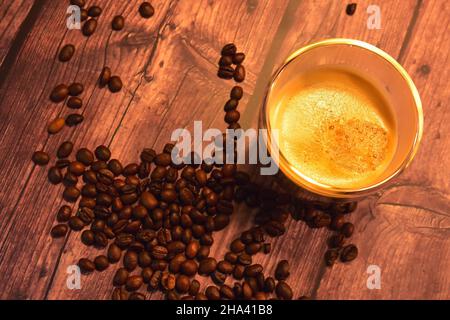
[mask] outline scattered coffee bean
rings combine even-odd
[[[62,174],[59,168],[55,167],[51,167],[48,172],[48,178],[51,183],[56,185],[62,182],[63,178]]]
[[[109,262],[112,263],[116,263],[120,260],[122,253],[120,248],[117,244],[113,243],[108,247],[108,249],[107,254]]]
[[[84,86],[80,83],[73,83],[68,87],[69,95],[74,97],[75,96],[79,96],[84,90]]]
[[[122,80],[117,76],[112,76],[109,81],[108,83],[108,87],[109,89],[112,93],[116,93],[118,92],[122,89],[123,83],[122,85]]]
[[[142,285],[143,284],[143,280],[142,276],[138,275],[131,275],[133,276],[129,276],[126,282],[125,287],[128,292],[129,290],[129,292],[138,290]]]
[[[101,14],[102,13],[102,9],[100,7],[96,6],[91,6],[88,10],[88,16],[95,18],[95,17],[99,17]]]
[[[245,80],[246,72],[244,66],[240,65],[238,65],[235,70],[233,76],[235,81],[241,83],[239,82],[243,82]]]
[[[117,16],[115,16],[112,21],[112,29],[116,31],[119,31],[123,29],[124,28],[125,20],[123,16],[119,15]]]
[[[228,43],[230,44],[227,44],[222,48],[221,53],[222,56],[234,56],[236,53],[236,49],[237,51],[236,45],[232,43]]]
[[[95,265],[91,260],[84,258],[83,258],[79,260],[78,265],[82,273],[90,273],[94,271],[95,269]]]
[[[71,186],[70,186],[66,188],[65,189],[63,193],[63,197],[66,201],[71,202],[75,202],[78,198],[80,195],[80,190],[75,187]]]
[[[352,236],[354,231],[354,225],[352,223],[346,222],[348,223],[344,223],[340,231],[346,238],[348,238]]]
[[[356,246],[352,244],[345,246],[342,250],[340,256],[341,261],[344,262],[349,262],[353,260],[357,257],[358,253],[358,250]]]
[[[97,256],[94,260],[95,267],[97,271],[103,271],[107,269],[109,265],[109,262],[107,257],[103,255],[99,255],[101,256]]]
[[[70,97],[67,102],[67,106],[72,109],[81,109],[83,104],[81,99],[77,97]]]
[[[81,8],[85,6],[85,0],[70,0],[70,4],[73,5],[75,5]]]
[[[178,275],[176,279],[176,290],[180,293],[184,293],[188,292],[190,285],[190,280],[188,276],[184,275]]]
[[[83,35],[88,37],[92,35],[95,31],[97,27],[97,20],[93,18],[89,19],[83,24],[82,31]]]
[[[107,146],[101,145],[102,146],[98,146],[95,150],[95,155],[98,160],[107,161],[109,160],[111,156],[111,152]]]
[[[54,226],[51,231],[51,236],[55,238],[58,238],[63,237],[67,234],[68,228],[69,227],[65,224],[59,224],[55,226]]]
[[[332,266],[338,258],[339,256],[339,251],[335,249],[330,249],[332,250],[327,250],[325,254],[325,262],[327,266]]]
[[[220,292],[218,288],[215,286],[208,286],[205,291],[205,293],[206,297],[210,300],[219,300],[221,296],[220,297]]]
[[[48,164],[50,159],[49,155],[45,152],[41,151],[37,151],[33,153],[32,160],[35,164],[40,166],[44,166]]]
[[[65,205],[64,205],[58,210],[57,217],[57,221],[60,222],[67,222],[71,216],[72,212],[72,210],[69,206]]]
[[[220,67],[225,66],[230,66],[233,62],[233,58],[230,56],[222,56],[219,61],[218,63]]]
[[[60,159],[67,158],[72,153],[73,147],[73,143],[69,141],[64,141],[59,147],[57,151],[57,157]]]
[[[198,273],[202,275],[208,275],[212,273],[216,270],[217,264],[217,263],[216,259],[209,257],[211,258],[206,258],[200,261],[199,267],[198,269]]]
[[[65,120],[65,124],[70,127],[71,127],[75,126],[81,123],[84,119],[83,115],[79,114],[71,114],[67,116]]]
[[[240,52],[241,53],[236,53],[232,58],[232,60],[233,64],[240,65],[245,59],[245,54]]]
[[[351,16],[355,13],[357,6],[357,4],[355,3],[350,3],[352,4],[348,4],[346,8],[346,14],[350,16]]]
[[[232,79],[235,73],[235,70],[230,66],[221,66],[218,71],[218,77],[224,79]]]
[[[242,87],[238,86],[234,86],[231,91],[230,93],[230,97],[231,99],[240,100],[243,96],[243,91]]]
[[[152,5],[148,2],[144,2],[140,5],[139,10],[139,12],[142,17],[147,19],[153,16],[154,14],[154,9]]]
[[[47,128],[48,133],[51,134],[55,134],[59,132],[63,129],[65,124],[66,124],[66,120],[63,118],[57,118],[50,122]]]
[[[73,56],[75,51],[75,47],[71,44],[67,44],[69,45],[66,45],[60,50],[58,58],[59,58],[59,61],[64,62],[68,62]]]
[[[283,300],[291,300],[293,296],[293,294],[292,290],[289,285],[285,282],[283,281],[279,281],[276,286],[275,290],[277,297]]]
[[[101,72],[99,79],[99,83],[101,87],[107,86],[111,78],[111,69],[108,67],[104,67]]]
[[[275,271],[275,278],[278,280],[286,280],[289,276],[290,275],[289,268],[289,264],[287,260],[281,260],[278,264]]]

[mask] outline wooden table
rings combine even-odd
[[[244,127],[254,125],[264,88],[271,73],[289,53],[305,44],[331,37],[355,38],[374,44],[395,57],[409,72],[418,88],[424,105],[425,125],[421,148],[413,163],[395,185],[363,201],[351,218],[357,228],[352,240],[361,250],[358,259],[349,264],[338,264],[330,269],[322,263],[329,231],[308,229],[302,222],[289,221],[287,234],[273,241],[273,251],[269,256],[260,255],[257,259],[272,274],[277,261],[287,257],[291,262],[290,282],[296,296],[309,295],[318,299],[450,299],[450,139],[449,84],[450,2],[442,0],[375,1],[381,10],[381,29],[367,29],[368,7],[374,1],[359,1],[355,16],[345,14],[346,1],[255,0],[153,1],[156,12],[151,20],[142,19],[136,11],[141,1],[98,0],[86,2],[99,4],[104,8],[96,33],[90,38],[83,37],[79,30],[67,30],[66,23],[67,0],[1,0],[0,7],[0,297],[4,299],[104,299],[110,297],[113,266],[103,273],[82,278],[82,290],[69,290],[66,285],[67,269],[81,257],[93,257],[100,253],[81,244],[78,233],[71,232],[65,239],[52,239],[49,235],[57,210],[62,203],[60,186],[54,187],[47,183],[47,168],[35,167],[30,159],[34,150],[44,149],[53,155],[60,142],[71,139],[76,146],[93,148],[100,144],[110,145],[115,157],[127,162],[136,161],[143,147],[161,148],[168,140],[173,129],[180,127],[192,127],[194,120],[201,120],[210,127],[224,128],[222,108],[232,84],[216,77],[219,52],[224,43],[233,42],[246,54],[247,78],[243,86],[246,94],[240,106]],[[59,83],[70,83],[75,80],[85,84],[83,113],[86,119],[83,125],[49,137],[44,127],[52,119],[69,111],[61,104],[52,104],[48,99],[50,90]],[[228,228],[216,234],[213,255],[221,257],[230,241],[252,223],[249,210],[240,206]],[[115,95],[96,86],[97,75],[105,64],[124,80],[124,90]],[[381,271],[381,289],[367,289],[369,265],[378,265]],[[56,59],[59,48],[68,43],[76,45],[76,54],[69,63],[61,63]],[[126,16],[126,28],[120,32],[111,32],[110,22],[117,13]]]

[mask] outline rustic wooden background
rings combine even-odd
[[[415,81],[423,101],[425,116],[424,138],[416,159],[395,185],[363,201],[351,218],[357,228],[352,241],[361,249],[358,259],[349,264],[339,264],[331,269],[323,267],[322,258],[326,248],[327,230],[312,230],[299,222],[289,222],[287,234],[273,242],[273,253],[257,258],[272,272],[278,259],[289,258],[292,266],[290,281],[296,296],[309,295],[318,299],[450,299],[450,141],[449,84],[450,2],[445,0],[359,1],[355,16],[345,15],[346,1],[254,0],[152,1],[157,13],[151,20],[142,19],[136,11],[141,1],[96,0],[87,2],[104,7],[97,32],[90,38],[83,37],[80,31],[66,29],[67,0],[0,0],[0,297],[4,299],[106,299],[111,293],[112,267],[99,275],[83,277],[81,290],[68,290],[66,286],[66,269],[83,256],[93,257],[99,253],[82,245],[78,233],[70,233],[66,239],[52,239],[49,234],[57,210],[61,204],[61,188],[47,184],[46,169],[34,166],[30,159],[33,150],[44,149],[53,154],[62,141],[70,139],[79,147],[106,144],[112,148],[114,156],[124,161],[136,161],[142,147],[162,148],[174,128],[191,126],[194,120],[202,120],[210,126],[224,128],[222,109],[231,84],[216,77],[218,55],[224,43],[235,42],[246,55],[247,81],[243,84],[246,94],[240,106],[244,126],[255,124],[262,91],[272,70],[293,50],[310,42],[332,37],[347,37],[367,41],[387,51],[405,67]],[[49,138],[44,125],[57,115],[67,113],[67,108],[48,102],[49,91],[58,83],[83,82],[87,89],[83,94],[85,123]],[[220,258],[226,250],[225,245],[251,222],[246,208],[240,208],[229,227],[216,235],[213,253]],[[114,96],[106,90],[99,90],[95,84],[99,72],[105,63],[124,79],[124,90]],[[366,286],[368,265],[378,265],[381,269],[381,290],[369,290]],[[381,7],[381,30],[369,30],[366,25],[370,3]],[[60,47],[68,42],[76,45],[76,54],[69,63],[62,64],[55,58]],[[126,28],[120,32],[111,32],[110,22],[117,13],[126,16]]]

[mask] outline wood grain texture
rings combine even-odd
[[[296,297],[305,294],[321,299],[374,298],[449,298],[450,276],[448,155],[449,141],[447,105],[449,101],[448,74],[448,31],[450,9],[446,1],[379,1],[382,15],[382,30],[368,30],[366,26],[368,1],[359,1],[356,14],[350,17],[345,14],[346,3],[339,1],[253,1],[154,1],[155,16],[148,20],[142,19],[137,12],[139,0],[127,1],[87,1],[104,7],[96,33],[90,38],[83,37],[79,30],[67,30],[65,23],[66,1],[43,1],[25,18],[30,29],[23,38],[11,44],[18,52],[0,83],[0,231],[0,299],[109,299],[112,290],[111,281],[116,265],[103,273],[82,277],[82,290],[69,290],[66,285],[67,267],[77,262],[80,257],[94,257],[102,252],[82,246],[79,233],[71,232],[66,239],[52,240],[48,234],[60,205],[62,188],[50,186],[46,180],[46,169],[34,167],[29,159],[34,150],[43,149],[53,154],[63,140],[73,140],[76,147],[94,147],[100,144],[110,145],[114,156],[125,163],[137,161],[143,147],[161,148],[169,139],[173,129],[180,127],[192,128],[194,120],[202,120],[204,126],[223,128],[223,107],[232,84],[216,77],[218,56],[223,43],[234,42],[246,55],[247,78],[243,86],[246,94],[239,107],[245,126],[255,126],[261,97],[269,76],[290,52],[306,43],[330,37],[350,37],[373,43],[400,60],[414,79],[424,102],[425,114],[425,136],[419,153],[398,184],[363,202],[352,218],[358,230],[352,241],[360,248],[360,258],[349,264],[340,264],[329,270],[322,265],[328,231],[308,229],[303,223],[289,221],[287,234],[273,241],[273,253],[255,257],[272,274],[279,259],[289,259],[292,267],[290,281]],[[57,136],[48,137],[44,126],[54,117],[67,114],[67,107],[49,103],[48,96],[55,84],[76,81],[85,83],[83,115],[86,119],[80,127],[67,129]],[[227,250],[226,245],[251,224],[252,211],[240,205],[227,229],[214,235],[213,255],[220,259]],[[123,79],[124,88],[118,95],[97,87],[96,78],[105,64]],[[380,265],[382,273],[382,290],[368,290],[366,269],[369,264]],[[62,64],[55,58],[60,47],[71,42],[77,49],[70,63]],[[126,28],[120,32],[111,32],[110,22],[117,13],[126,17]],[[272,179],[260,179],[264,185],[273,185]],[[9,34],[0,36],[1,44],[6,37],[15,38]],[[0,13],[9,1],[2,1]],[[161,298],[161,294],[152,294],[152,298]]]

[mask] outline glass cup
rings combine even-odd
[[[322,41],[305,46],[291,54],[283,64],[274,74],[267,89],[262,108],[259,122],[260,128],[267,129],[268,133],[266,143],[268,150],[281,170],[281,184],[290,187],[302,194],[315,195],[322,199],[342,199],[347,200],[361,198],[385,186],[401,173],[411,162],[418,149],[423,129],[423,115],[421,101],[417,90],[411,78],[400,64],[388,54],[375,46],[357,40],[336,38]],[[319,66],[324,67],[329,66],[348,67],[360,73],[379,90],[393,109],[392,111],[397,130],[397,146],[391,161],[383,172],[370,185],[354,188],[340,188],[323,184],[307,176],[290,163],[279,150],[275,140],[272,136],[272,126],[270,120],[281,97],[283,87],[297,74]]]

